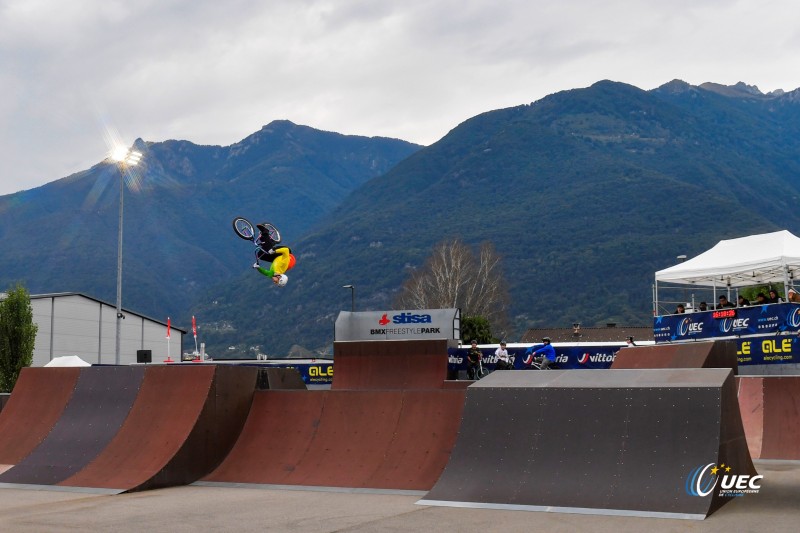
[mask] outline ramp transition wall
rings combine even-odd
[[[450,461],[438,482],[420,503],[438,505],[515,507],[529,509],[691,518],[702,518],[727,501],[716,494],[706,498],[689,495],[684,489],[687,477],[694,468],[711,463],[733,465],[739,474],[755,474],[743,435],[732,372],[728,369],[603,370],[528,372],[495,372],[468,388],[462,424]]]

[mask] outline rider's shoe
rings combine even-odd
[[[254,263],[252,268],[256,269],[260,266],[258,262]]]

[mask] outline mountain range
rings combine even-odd
[[[610,80],[551,95],[530,104],[486,112],[459,125],[432,146],[422,147],[395,140],[341,136],[280,121],[230,147],[199,147],[188,142],[138,143],[149,163],[135,184],[141,187],[126,194],[126,304],[153,316],[198,317],[199,334],[213,354],[259,351],[281,354],[296,343],[322,352],[329,348],[337,312],[350,306],[350,291],[341,286],[354,284],[357,310],[390,309],[403,281],[421,266],[437,241],[459,237],[472,246],[490,240],[500,255],[511,295],[509,324],[495,325],[495,334],[514,340],[527,328],[615,322],[643,326],[650,322],[652,273],[675,263],[677,254],[696,255],[722,239],[781,229],[797,232],[800,220],[796,209],[800,188],[800,91],[764,93],[746,84],[692,86],[677,79],[649,92]],[[80,290],[110,300],[115,282],[117,167],[105,161],[89,170],[37,189],[0,198],[0,283],[21,278],[32,291]],[[230,231],[230,219],[237,215],[273,221],[299,260],[283,290],[249,269],[253,250]]]

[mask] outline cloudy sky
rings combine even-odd
[[[532,102],[552,93],[610,79],[650,90],[677,77],[695,85],[709,80],[729,85],[742,80],[765,91],[800,88],[800,9],[794,1],[653,0],[281,0],[0,0],[0,195],[35,187],[89,167],[106,157],[109,134],[129,145],[137,136],[151,142],[182,138],[200,144],[232,145],[276,118],[347,134],[393,137],[430,145],[461,122],[481,112]]]

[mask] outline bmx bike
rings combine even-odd
[[[235,217],[232,224],[235,232],[239,237],[245,240],[249,240],[258,246],[262,243],[256,242],[259,236],[256,233],[256,227],[247,219],[243,217]],[[268,237],[275,245],[281,241],[281,235],[277,228],[273,225],[268,223],[258,225],[266,228]]]
[[[530,369],[535,370],[558,370],[558,366],[555,362],[545,366],[544,363],[545,358],[540,361],[534,358],[530,365]]]
[[[475,367],[473,376],[476,381],[481,379],[489,374],[489,370],[484,367],[481,360],[479,358],[478,365]]]

